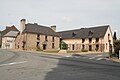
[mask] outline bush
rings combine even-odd
[[[41,49],[36,49],[36,51],[44,51]]]
[[[120,44],[118,46],[117,44],[114,48],[114,55],[116,55],[118,57],[119,56]]]
[[[61,49],[67,50],[68,49],[68,45],[64,42],[61,42]]]
[[[95,50],[98,51],[100,49],[96,47]]]

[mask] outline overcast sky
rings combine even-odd
[[[89,27],[94,26],[110,24],[112,29],[113,33],[115,30],[120,38],[120,17],[120,0],[0,0],[0,30],[6,29],[5,28],[5,26],[9,26],[14,25],[19,29],[19,23],[20,19],[24,18],[30,23],[36,23],[49,26],[52,25],[56,25],[57,27],[57,31],[61,31],[65,30],[76,29],[83,27]]]

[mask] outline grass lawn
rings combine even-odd
[[[81,51],[67,51],[67,53],[81,53]]]
[[[54,53],[58,53],[60,51],[58,50],[48,50],[50,51],[46,50],[42,52]]]

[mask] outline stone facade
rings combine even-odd
[[[53,36],[42,35],[38,34],[28,33],[23,33],[19,35],[18,35],[17,39],[15,41],[15,47],[16,49],[31,50],[35,50],[39,49],[44,50],[58,50],[59,48],[59,46],[60,42],[59,44],[60,40],[59,42],[60,38],[59,37]]]
[[[16,49],[29,50],[39,50],[37,49],[42,50],[58,50],[59,48],[60,40],[59,42],[60,38],[60,35],[55,32],[56,28],[56,26],[52,26],[51,28],[49,27],[44,26],[40,25],[39,25],[36,23],[33,24],[31,23],[26,24],[26,20],[25,19],[21,19],[23,20],[20,20],[20,30],[21,28],[20,32],[15,41],[15,47]]]

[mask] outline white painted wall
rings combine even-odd
[[[3,37],[2,40],[2,49],[14,49],[15,45],[14,40],[15,42],[15,38],[9,37]]]
[[[108,34],[110,34],[109,39],[110,41],[111,39],[111,43],[113,47],[113,42],[112,33],[110,27],[108,27],[108,31],[107,29],[106,33],[104,37],[103,44],[104,42],[104,48],[105,46],[104,50],[105,52],[109,52],[109,45],[108,38]]]

